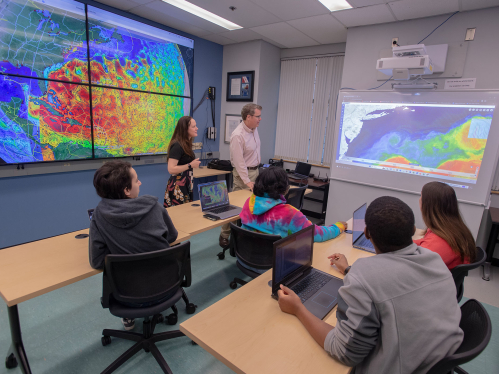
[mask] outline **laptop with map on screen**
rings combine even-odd
[[[226,181],[216,181],[214,182],[206,183],[198,185],[198,189],[202,211],[204,213],[223,219],[229,218],[238,215],[242,210],[242,208],[230,205]]]

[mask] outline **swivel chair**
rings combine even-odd
[[[458,303],[462,299],[464,291],[463,282],[464,284],[464,278],[468,275],[468,271],[476,268],[484,264],[486,260],[486,253],[481,247],[477,247],[476,255],[476,259],[474,263],[468,264],[459,265],[455,267],[450,271],[454,279],[456,285],[457,297]]]
[[[490,318],[483,306],[477,300],[471,299],[461,306],[461,315],[460,327],[464,333],[464,337],[462,343],[455,353],[441,360],[430,369],[427,374],[448,374],[452,373],[467,374],[467,372],[457,366],[470,361],[479,355],[486,347],[491,337],[491,330],[492,330]]]
[[[304,185],[306,186],[302,186],[294,188],[290,188],[288,192],[285,196],[286,202],[301,211],[303,204],[305,192],[308,187],[308,185]]]
[[[162,250],[138,254],[120,255],[106,255],[103,279],[103,294],[101,301],[103,308],[109,308],[111,314],[123,318],[144,318],[142,334],[129,331],[103,329],[101,343],[105,346],[111,343],[111,337],[115,337],[135,341],[136,343],[101,373],[104,374],[111,373],[142,349],[153,354],[164,373],[173,373],[158,349],[155,343],[169,339],[184,336],[179,330],[153,334],[155,326],[164,320],[161,312],[171,308],[174,312],[169,315],[167,320],[169,324],[176,324],[178,311],[175,305],[182,297],[187,304],[187,313],[194,313],[196,306],[189,302],[182,287],[189,287],[191,283],[190,256],[190,241]]]
[[[244,229],[230,222],[231,234],[231,243],[230,254],[237,257],[236,265],[243,273],[253,278],[259,277],[259,273],[246,268],[241,263],[245,264],[253,268],[265,270],[271,269],[273,265],[273,243],[281,239],[281,235],[273,235],[258,233]],[[248,282],[236,277],[230,284],[231,289],[236,289],[238,284],[243,285]]]

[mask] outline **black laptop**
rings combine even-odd
[[[354,211],[353,216],[352,242],[352,246],[355,248],[364,250],[372,253],[376,253],[374,247],[371,241],[365,237],[364,231],[365,227],[365,217],[367,206],[365,202],[361,207]]]
[[[277,292],[282,284],[292,289],[300,298],[305,307],[313,314],[322,320],[337,304],[338,290],[343,284],[343,280],[316,269],[312,268],[314,236],[314,224],[300,231],[275,242],[274,243],[272,290],[272,297],[276,299],[278,298]]]
[[[301,162],[297,162],[296,167],[294,173],[290,175],[291,178],[298,179],[308,179],[311,169],[311,164]]]

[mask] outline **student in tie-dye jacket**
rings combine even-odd
[[[282,168],[274,167],[270,167],[262,172],[256,179],[253,191],[254,194],[246,201],[240,216],[242,224],[242,228],[263,233],[278,235],[285,237],[309,226],[313,223],[306,218],[306,216],[294,207],[286,203],[284,196],[287,192],[289,188],[288,176]],[[330,226],[315,226],[314,242],[320,242],[326,241],[336,237],[346,229],[346,222],[338,222]]]

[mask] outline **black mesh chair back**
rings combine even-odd
[[[183,286],[187,288],[190,284],[190,242],[188,241],[179,245],[162,250],[138,254],[116,255],[107,255],[105,261],[104,277],[109,286],[107,296],[111,294],[114,299],[119,302],[143,304],[161,299]],[[105,293],[103,299],[107,298]],[[184,276],[186,280],[183,284]]]
[[[468,275],[468,271],[476,268],[484,264],[486,260],[486,253],[481,247],[477,247],[476,258],[475,262],[468,264],[459,265],[452,269],[451,273],[454,279],[456,287],[458,301],[461,300],[464,292],[464,288],[463,284],[464,282],[464,278]]]
[[[464,372],[456,366],[470,361],[479,355],[486,347],[490,340],[492,327],[489,315],[482,305],[477,300],[471,299],[461,306],[462,317],[461,315],[460,327],[464,333],[463,341],[457,351],[453,354],[443,359],[431,368],[428,374],[446,374],[455,369],[457,374],[457,372]]]
[[[294,188],[290,188],[288,192],[285,196],[286,202],[291,205],[297,209],[301,211],[303,204],[305,192],[308,187],[308,185],[303,186]]]
[[[230,223],[232,245],[239,262],[240,261],[251,267],[259,269],[268,269],[272,268],[273,262],[273,243],[276,241],[281,239],[281,235],[272,235],[254,232],[239,227],[232,223]]]

